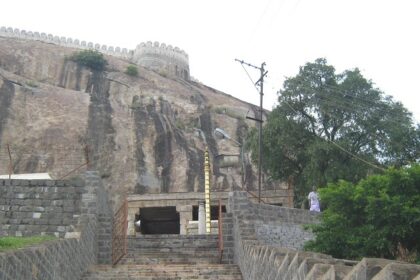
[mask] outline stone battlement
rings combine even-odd
[[[140,43],[133,52],[132,62],[145,67],[159,72],[163,71],[164,74],[171,74],[189,81],[190,74],[189,73],[189,59],[187,54],[182,50],[176,47],[175,48],[170,45],[167,45],[163,43],[155,42]]]
[[[58,45],[71,48],[84,49],[91,49],[96,50],[104,54],[109,55],[128,60],[133,63],[156,71],[160,73],[178,77],[189,80],[190,76],[189,71],[189,61],[188,54],[184,51],[176,47],[157,42],[140,43],[133,51],[125,48],[109,46],[97,43],[82,41],[78,39],[37,32],[22,30],[15,28],[2,26],[0,29],[0,36],[5,37],[39,41]]]

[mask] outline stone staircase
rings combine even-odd
[[[242,275],[238,266],[232,264],[232,260],[226,257],[222,260],[222,264],[219,263],[220,257],[217,245],[218,235],[144,235],[142,236],[128,238],[128,248],[127,255],[122,258],[116,266],[106,265],[97,265],[89,269],[82,279],[85,280],[126,279],[153,279],[157,280],[170,279],[242,279]]]

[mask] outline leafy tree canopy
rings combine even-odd
[[[415,165],[410,168],[389,169],[382,175],[373,175],[355,185],[344,181],[329,185],[319,190],[322,203],[327,208],[323,212],[321,223],[312,227],[317,239],[306,243],[306,249],[330,254],[339,258],[345,258],[358,259],[365,256],[372,257],[394,258],[413,262],[420,261],[420,165]]]
[[[70,60],[74,61],[83,66],[89,67],[93,70],[103,71],[108,63],[107,62],[102,53],[99,52],[95,50],[84,50],[74,53],[70,58]]]
[[[278,97],[279,104],[269,115],[263,130],[263,168],[275,179],[293,181],[298,203],[302,202],[313,184],[320,187],[328,182],[335,182],[340,179],[356,182],[370,174],[376,173],[389,166],[402,166],[419,159],[420,129],[413,122],[411,113],[400,103],[385,95],[368,80],[363,77],[358,69],[350,70],[337,74],[333,66],[327,64],[326,59],[319,59],[302,67],[296,76],[286,79]],[[254,129],[248,137],[248,146],[253,152],[253,157],[257,159],[258,151],[257,133]]]

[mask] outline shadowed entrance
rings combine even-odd
[[[141,234],[180,234],[180,218],[179,214],[176,210],[175,206],[171,207],[152,207],[140,208],[141,230]]]

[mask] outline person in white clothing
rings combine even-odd
[[[320,212],[320,205],[318,195],[316,191],[314,186],[313,189],[310,193],[309,192],[308,199],[310,203],[310,211]]]
[[[135,222],[135,225],[137,228],[139,232],[141,227],[141,223],[140,219]]]

